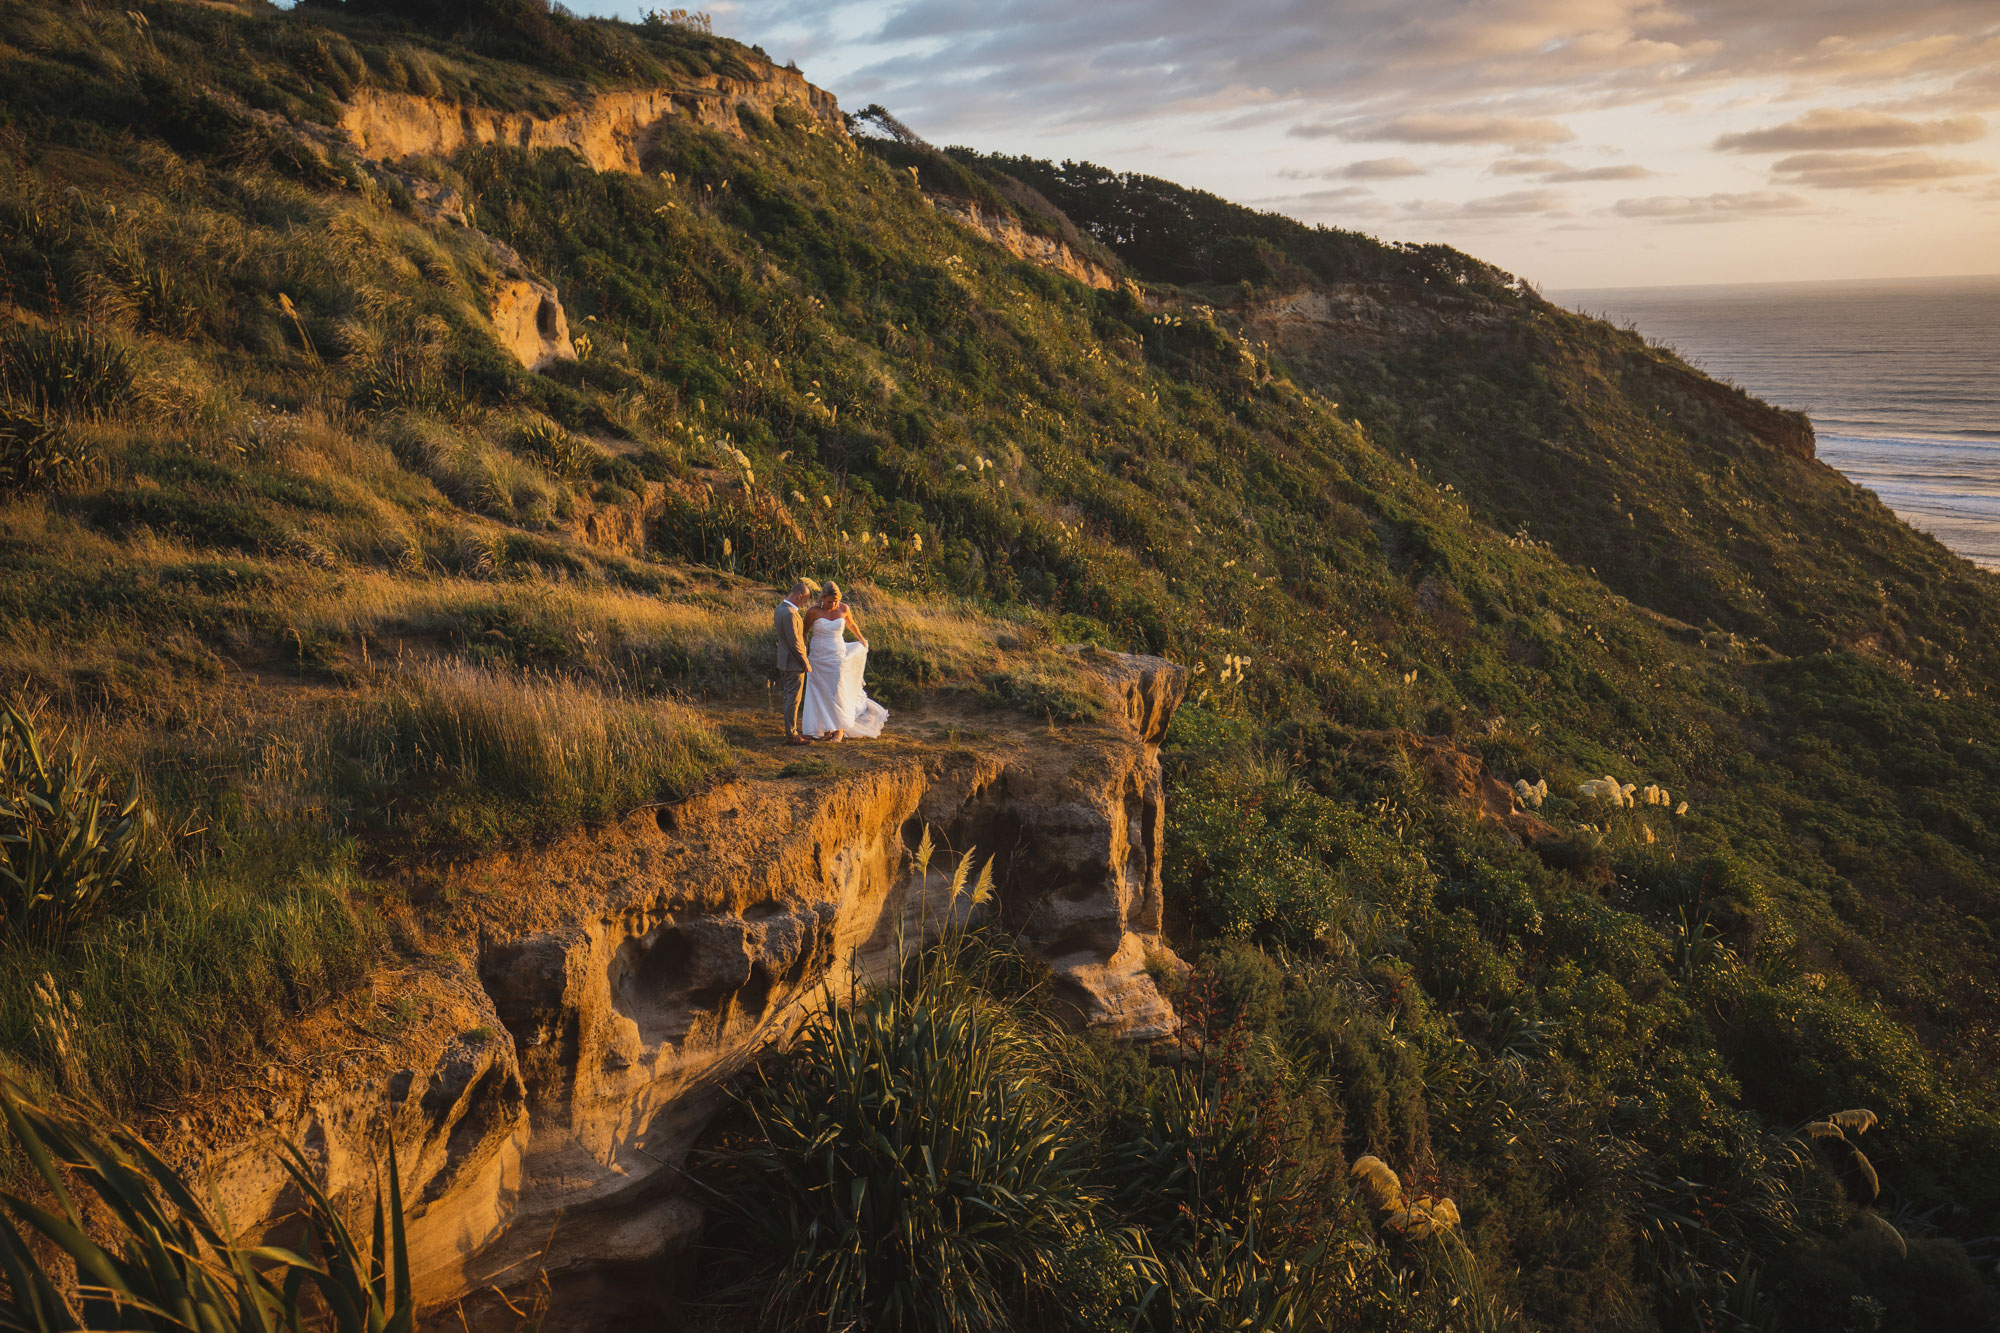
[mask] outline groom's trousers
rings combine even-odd
[[[779,697],[787,735],[796,735],[799,731],[806,687],[807,675],[804,671],[787,671],[780,674]]]

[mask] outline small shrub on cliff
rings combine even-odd
[[[122,800],[109,796],[107,779],[73,741],[64,754],[61,734],[45,740],[33,722],[18,708],[9,704],[0,718],[0,909],[0,936],[44,942],[53,940],[96,912],[122,886],[139,845],[142,828],[137,777]]]

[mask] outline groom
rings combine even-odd
[[[810,743],[800,732],[801,713],[806,690],[806,678],[813,668],[808,657],[803,612],[820,590],[813,580],[802,578],[795,582],[789,593],[774,609],[774,626],[781,691],[779,698],[784,717],[787,743],[797,745]]]

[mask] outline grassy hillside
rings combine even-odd
[[[253,1049],[259,1031],[411,944],[424,863],[685,793],[732,761],[705,707],[763,697],[755,612],[765,584],[804,568],[865,585],[888,694],[953,688],[1040,714],[1063,705],[1036,643],[1082,639],[1173,656],[1199,673],[1170,745],[1172,903],[1183,952],[1204,961],[1182,1002],[1221,1060],[1067,1046],[1028,1073],[1048,1088],[1097,1234],[1143,1237],[1190,1328],[1204,1281],[1306,1327],[1975,1328],[1996,1309],[1989,1237],[1999,1228],[2000,733],[1992,694],[2000,588],[1828,470],[1745,430],[1710,385],[1638,336],[1553,308],[1512,278],[1454,252],[1299,226],[1147,178],[838,137],[802,114],[743,115],[737,135],[670,123],[639,174],[598,173],[566,153],[483,147],[382,172],[316,132],[359,87],[546,112],[597,86],[648,86],[764,65],[758,53],[674,23],[623,26],[496,4],[430,6],[415,21],[340,9],[145,3],[127,13],[0,0],[0,684],[99,758],[108,791],[141,774],[145,812],[117,889],[64,923],[9,930],[0,1029],[10,1064],[133,1110],[166,1106]],[[1129,281],[1101,292],[1009,257],[931,207],[922,191],[969,197],[1117,257]],[[504,262],[489,236],[559,289],[581,356],[534,374],[499,346],[488,316]],[[1460,1213],[1443,1250],[1379,1223],[1346,1166],[1370,1154]],[[1461,778],[1482,763],[1504,782],[1546,780],[1545,830],[1478,819]],[[1801,1125],[1864,1106],[1882,1119],[1864,1143],[1885,1188],[1866,1208],[1845,1146],[1798,1136]],[[1193,1153],[1236,1174],[1192,1190],[1199,1226],[1147,1196],[1148,1167]],[[1276,303],[1304,291],[1363,292],[1374,313],[1325,333],[1275,321]],[[1110,1262],[1048,1268],[1055,1310],[1119,1306]],[[1667,804],[1613,809],[1576,791],[1602,775],[1668,790]],[[458,190],[471,227],[434,219],[411,181]],[[1009,985],[986,977],[979,1000],[1031,1025]]]

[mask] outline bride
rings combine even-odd
[[[888,716],[887,710],[864,693],[864,673],[869,646],[851,606],[844,603],[838,584],[828,581],[817,604],[806,615],[811,670],[807,677],[800,727],[802,734],[820,740],[841,741],[847,734],[864,739],[880,736]],[[859,642],[848,643],[845,636],[851,627]]]

